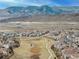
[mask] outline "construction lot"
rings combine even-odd
[[[53,51],[52,51],[50,47],[51,47],[51,45],[55,42],[50,40],[51,39],[46,38],[42,38],[44,37],[40,38],[40,40],[27,40],[23,39],[23,41],[21,38],[21,42],[19,43],[21,43],[20,47],[15,49],[14,52],[15,50],[14,54],[15,53],[13,57],[10,58],[13,59],[54,59],[55,55]],[[36,57],[35,58],[35,56],[36,56]]]

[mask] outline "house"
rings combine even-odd
[[[71,47],[67,47],[63,49],[62,52],[63,59],[79,59],[79,50],[75,48]]]

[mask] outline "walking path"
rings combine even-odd
[[[50,55],[49,55],[48,59],[52,59],[53,58],[54,59],[55,56],[56,58],[57,59],[57,58],[53,50],[51,50],[51,45],[53,44],[50,44],[54,42],[50,41],[48,43],[48,38],[47,40],[46,36],[44,41],[45,41],[46,48],[48,51]]]

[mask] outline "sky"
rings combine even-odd
[[[12,6],[26,6],[30,5],[37,6],[45,5],[54,6],[79,6],[79,0],[0,0],[0,8],[6,8]]]

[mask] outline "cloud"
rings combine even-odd
[[[52,0],[0,0],[0,2],[13,6],[11,5],[15,6],[13,5],[17,6],[21,6],[34,5],[38,6],[43,5],[60,5],[56,3],[51,1]]]
[[[0,2],[12,2],[10,3],[15,2],[17,1],[14,0],[0,0]]]
[[[74,5],[79,6],[79,0],[0,0],[0,4],[1,8],[2,6],[6,7],[11,6],[25,6],[32,5],[37,6],[44,5],[57,6],[70,6]]]

